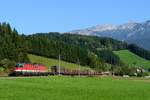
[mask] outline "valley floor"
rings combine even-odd
[[[52,76],[48,77],[1,77],[0,80],[0,100],[149,100],[150,96],[149,94],[150,88],[150,80],[146,79],[138,78],[127,78],[127,79],[119,77],[114,78],[112,77],[73,77],[55,76]]]

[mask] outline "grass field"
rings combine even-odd
[[[150,61],[147,60],[142,58],[127,50],[123,50],[119,51],[114,51],[115,55],[116,53],[124,63],[129,65],[130,66],[138,66],[136,67],[142,66],[146,68],[150,68]]]
[[[136,79],[125,79],[101,78],[94,78],[86,77],[82,78],[76,77],[60,77],[57,76],[53,77],[46,77],[26,78],[22,78],[24,77],[18,78],[0,78],[0,100],[149,100],[150,98],[150,92],[149,94],[150,88],[150,80]]]
[[[32,55],[33,54],[28,54],[28,56],[31,62],[34,63],[38,63],[43,64],[48,67],[57,65],[58,66],[59,65],[59,61],[55,59],[48,58],[40,56]],[[79,65],[73,63],[69,63],[64,61],[61,61],[61,66],[68,68],[75,69],[79,68]],[[91,69],[86,66],[80,66],[82,70],[83,69]]]

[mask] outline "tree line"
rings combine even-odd
[[[27,49],[26,47],[28,46],[25,46],[24,41],[21,36],[20,36],[15,28],[13,30],[8,23],[0,23],[0,68],[1,66],[6,68],[6,70],[8,66],[9,67],[14,66],[16,62],[24,62],[29,60],[27,56]]]
[[[68,62],[77,63],[79,60],[81,65],[85,65],[95,69],[101,71],[108,69],[112,70],[115,68],[120,69],[117,67],[113,67],[116,66],[126,66],[121,61],[119,57],[112,52],[114,51],[127,49],[136,54],[146,59],[150,60],[150,52],[132,44],[130,45],[125,42],[120,41],[112,39],[112,38],[101,37],[91,36],[79,35],[66,33],[62,34],[57,32],[43,33],[38,33],[30,35],[22,35],[18,34],[17,30],[10,27],[11,26],[7,23],[0,23],[0,42],[1,46],[0,51],[0,66],[4,67],[13,66],[15,63],[20,62],[30,62],[27,55],[29,53],[47,57],[52,58],[58,59],[59,55],[61,55],[61,59]],[[111,69],[109,65],[113,66]]]
[[[131,43],[128,47],[129,50],[135,54],[145,59],[150,60],[150,52],[142,48],[137,46],[138,45],[132,44]]]
[[[81,65],[87,65],[93,67],[91,66],[99,65],[97,64],[90,65],[92,64],[89,62],[95,62],[95,63],[99,62],[100,64],[105,63],[113,64],[115,65],[120,64],[120,60],[119,57],[112,52],[114,50],[119,50],[127,48],[127,44],[124,42],[117,41],[110,38],[99,37],[89,36],[78,35],[65,33],[66,34],[54,33],[39,33],[34,35],[24,36],[24,39],[25,37],[29,49],[28,49],[30,53],[34,54],[48,57],[55,58],[57,59],[60,54],[62,59],[63,60],[75,63],[79,60]],[[94,56],[93,55],[97,55],[95,56],[98,58],[93,59]],[[92,61],[95,60],[97,61]],[[90,54],[94,54],[92,55]]]

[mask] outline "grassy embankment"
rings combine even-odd
[[[131,52],[127,50],[122,50],[118,51],[114,51],[114,53],[118,55],[120,58],[122,62],[123,60],[123,62],[131,67],[136,66],[137,67],[141,66],[146,68],[150,68],[150,61],[147,60],[143,58],[138,56]]]
[[[48,67],[52,66],[56,66],[54,65],[58,66],[59,65],[59,61],[57,59],[53,59],[40,56],[32,55],[33,54],[28,54],[28,56],[31,62],[34,63],[38,63],[43,64]],[[66,68],[77,69],[79,68],[79,65],[77,64],[71,63],[64,61],[62,61],[60,62],[61,66],[62,66]],[[91,69],[86,66],[80,66],[81,69]]]

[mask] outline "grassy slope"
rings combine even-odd
[[[32,55],[33,54],[28,54],[28,56],[31,62],[34,63],[38,63],[46,65],[47,67],[52,66],[53,66],[57,65],[58,67],[59,63],[58,60],[44,57],[40,56]],[[77,69],[79,65],[73,63],[69,63],[64,61],[61,61],[61,66],[63,66],[67,68]],[[85,66],[81,66],[81,69],[90,69]]]
[[[119,56],[122,61],[130,66],[135,66],[133,63],[136,62],[136,66],[141,66],[148,68],[150,68],[150,61],[147,60],[142,58],[127,50],[123,50],[119,51],[114,51],[116,55],[117,54]]]
[[[149,93],[150,89],[150,85],[149,84],[150,80],[143,80],[135,79],[137,80],[122,79],[102,78],[85,78],[73,77],[75,78],[67,77],[47,77],[29,78],[25,78],[21,77],[23,78],[1,78],[0,81],[0,100],[149,100],[150,96]]]

